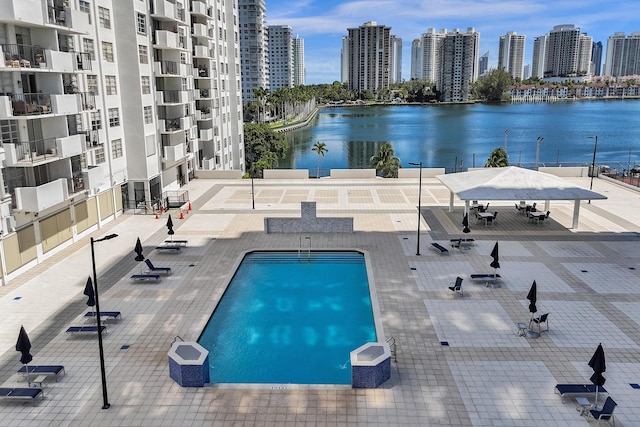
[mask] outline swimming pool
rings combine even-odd
[[[209,352],[211,383],[331,384],[351,384],[350,352],[365,343],[378,341],[364,255],[358,252],[315,252],[299,254],[295,252],[252,252],[245,255],[198,341]]]

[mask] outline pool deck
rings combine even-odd
[[[640,193],[596,178],[593,189],[608,196],[608,200],[582,204],[579,229],[570,231],[573,202],[551,202],[550,223],[543,226],[528,223],[510,203],[490,202],[500,214],[493,228],[472,222],[470,235],[477,243],[468,250],[452,250],[448,239],[461,236],[462,203],[457,201],[454,214],[447,211],[449,191],[434,179],[423,179],[420,256],[416,256],[417,179],[389,180],[256,180],[256,210],[252,210],[249,180],[195,180],[188,184],[193,210],[182,221],[174,211],[174,239],[189,241],[177,254],[155,249],[166,239],[165,217],[123,215],[92,235],[96,238],[115,232],[120,237],[95,244],[102,311],[122,311],[122,319],[109,323],[104,342],[110,409],[103,410],[96,335],[70,336],[63,332],[70,326],[84,324],[85,303],[84,286],[92,267],[88,236],[0,288],[0,384],[4,387],[27,385],[17,374],[20,354],[14,350],[20,326],[24,325],[31,339],[34,365],[65,365],[66,374],[57,382],[45,382],[45,400],[35,404],[0,400],[0,426],[256,426],[339,425],[486,426],[595,425],[579,415],[574,400],[563,401],[552,391],[556,383],[588,383],[592,372],[587,363],[600,342],[607,356],[606,388],[617,403],[616,426],[640,425],[640,354]],[[318,216],[354,217],[354,234],[311,234],[311,248],[359,248],[369,253],[385,336],[396,338],[398,362],[392,362],[392,378],[377,389],[352,389],[347,386],[245,385],[180,388],[168,375],[167,353],[175,336],[194,341],[206,323],[243,252],[254,249],[299,249],[299,234],[263,234],[264,217],[300,216],[300,201],[317,201]],[[534,278],[538,286],[538,314],[549,312],[549,330],[536,339],[518,336],[517,323],[529,321],[527,293]],[[142,240],[145,256],[161,267],[171,267],[173,273],[154,283],[133,283],[129,277],[141,271],[133,252],[136,236]],[[471,273],[492,273],[489,255],[496,241],[500,242],[501,288],[488,287],[468,280]],[[458,275],[463,277],[464,296],[454,295],[447,289]],[[429,249],[434,240],[449,248],[449,257]],[[588,189],[588,177],[568,180]]]

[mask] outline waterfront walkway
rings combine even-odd
[[[500,212],[495,227],[470,224],[476,246],[444,256],[429,249],[431,241],[444,243],[461,235],[462,203],[457,200],[456,213],[447,212],[449,192],[435,179],[423,179],[421,256],[416,256],[417,180],[324,180],[256,181],[255,211],[251,209],[251,186],[247,180],[194,180],[187,186],[194,209],[180,221],[174,212],[175,239],[188,239],[188,245],[178,254],[159,253],[155,248],[166,239],[166,218],[123,215],[93,236],[97,238],[116,232],[120,237],[95,244],[102,310],[121,310],[122,320],[110,325],[104,340],[110,409],[103,410],[96,337],[69,337],[64,332],[68,326],[84,323],[86,297],[82,293],[92,265],[87,237],[0,289],[0,383],[3,387],[27,385],[15,372],[21,366],[15,344],[22,323],[31,337],[34,364],[63,364],[67,375],[45,385],[46,398],[38,404],[0,401],[0,426],[181,426],[188,425],[251,426],[310,425],[515,426],[565,425],[586,426],[573,401],[563,402],[552,390],[556,383],[588,383],[592,372],[587,363],[600,342],[607,357],[606,388],[617,403],[616,426],[640,425],[640,391],[631,385],[640,383],[640,234],[640,194],[604,180],[594,180],[594,190],[606,195],[608,200],[582,204],[579,229],[570,231],[573,202],[551,202],[551,222],[544,227],[527,223],[511,203],[490,202]],[[168,375],[167,353],[175,336],[195,341],[206,323],[243,252],[255,249],[298,249],[300,236],[263,234],[264,216],[300,216],[300,201],[316,200],[319,216],[354,217],[354,234],[312,234],[313,248],[362,248],[369,256],[385,338],[394,337],[398,345],[391,379],[378,389],[356,391],[347,386],[249,385],[214,385],[203,388],[180,388]],[[517,322],[529,322],[527,293],[534,278],[538,286],[538,314],[549,312],[549,330],[536,340],[517,336]],[[136,236],[142,240],[145,255],[157,265],[171,267],[174,273],[156,284],[132,284],[128,277],[141,270],[133,252]],[[470,273],[491,272],[489,253],[498,239],[503,287],[493,288],[469,282]],[[464,277],[464,297],[447,291],[456,276]],[[589,178],[576,178],[569,180],[588,189]]]

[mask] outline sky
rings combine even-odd
[[[391,33],[403,39],[403,56],[402,73],[403,79],[410,80],[410,57],[412,40],[418,38],[429,28],[466,31],[468,27],[473,27],[480,35],[480,56],[489,50],[489,66],[495,68],[497,64],[499,37],[510,31],[526,36],[525,64],[531,64],[534,38],[549,33],[555,25],[572,24],[586,34],[603,43],[603,63],[608,37],[617,32],[640,32],[640,0],[620,0],[613,2],[590,0],[375,0],[368,1],[307,0],[266,0],[267,14],[267,25],[290,25],[294,34],[304,39],[305,51],[306,85],[340,81],[340,54],[342,38],[348,34],[347,29],[357,27],[368,21],[375,21],[380,25],[391,27]]]

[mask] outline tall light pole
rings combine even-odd
[[[422,175],[422,167],[423,163],[421,160],[419,163],[415,163],[409,162],[409,164],[415,166],[419,166],[419,186],[418,209],[418,214],[417,237],[417,246],[416,255],[420,257],[420,234],[421,212],[421,193],[422,187],[421,183]]]
[[[598,140],[598,136],[596,135],[594,136],[589,136],[586,138],[594,139],[595,141],[593,155],[591,171],[590,191],[591,189],[592,191],[593,184],[593,180],[595,172],[595,165],[597,148]],[[590,204],[591,199],[587,202]]]
[[[102,409],[108,409],[110,405],[108,398],[106,376],[105,366],[103,345],[101,325],[101,315],[99,305],[99,297],[97,277],[95,258],[94,245],[95,242],[99,242],[117,237],[117,234],[111,234],[96,240],[92,237],[90,237],[92,262],[93,276],[96,318],[97,322],[97,327],[99,351],[101,375],[103,398],[103,404]]]
[[[541,141],[545,138],[539,136],[538,138],[537,136],[537,142],[536,155],[535,166],[535,170],[538,171],[539,153],[540,145]]]
[[[507,148],[508,136],[510,132],[509,128],[504,131],[504,149],[505,153],[507,152]]]

